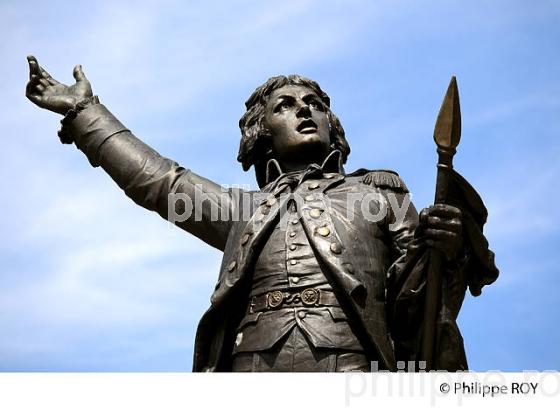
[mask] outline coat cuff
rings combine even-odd
[[[129,130],[102,104],[93,104],[78,113],[69,125],[69,131],[78,149],[84,152],[92,166],[99,167],[99,150],[102,144],[115,134]]]

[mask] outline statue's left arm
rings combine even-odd
[[[426,293],[426,279],[431,249],[437,249],[445,255],[444,271],[442,277],[442,296],[437,323],[438,346],[435,364],[437,369],[460,370],[467,367],[461,335],[456,324],[456,320],[468,287],[473,295],[478,296],[483,286],[491,283],[496,279],[498,272],[493,262],[493,254],[488,248],[488,243],[482,233],[482,226],[486,219],[486,211],[478,194],[460,175],[454,173],[450,191],[450,202],[445,205],[435,205],[422,210],[419,216],[410,200],[407,188],[397,175],[378,171],[366,175],[364,181],[380,188],[388,203],[388,217],[386,227],[389,245],[393,254],[393,262],[387,271],[386,296],[387,317],[397,360],[418,360]]]

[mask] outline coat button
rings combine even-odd
[[[290,265],[294,266],[295,265],[298,263],[297,260],[291,260],[289,261]]]
[[[306,312],[304,311],[300,311],[298,312],[298,316],[300,319],[304,319],[306,316]]]
[[[309,183],[308,188],[308,189],[312,190],[317,188],[319,187],[319,183],[314,181],[314,182]]]
[[[245,245],[248,241],[250,237],[250,234],[245,234],[242,236],[241,243],[243,245]]]
[[[237,264],[235,260],[231,261],[227,267],[227,270],[230,272],[234,270]]]
[[[339,254],[342,252],[342,248],[340,244],[336,242],[335,243],[331,243],[330,248],[331,252],[335,254]]]
[[[293,277],[292,279],[291,277],[291,281],[293,284],[297,284],[300,280],[300,278],[298,277]]]
[[[317,229],[317,233],[322,236],[325,237],[329,235],[330,234],[330,230],[329,228],[325,226],[326,227],[321,227]]]
[[[303,199],[307,202],[310,202],[314,200],[315,199],[314,195],[308,195]]]
[[[318,208],[315,208],[310,211],[310,216],[314,217],[312,218],[316,218],[320,217],[323,211],[322,210]]]
[[[298,224],[298,220],[296,219],[295,219],[290,222],[294,225]]]
[[[266,205],[269,207],[273,206],[277,201],[275,197],[269,197],[266,202]]]
[[[294,237],[296,236],[296,232],[291,232],[290,231],[289,236],[293,238]]]
[[[291,251],[295,251],[297,249],[297,245],[293,244],[292,243],[289,247],[289,248]]]

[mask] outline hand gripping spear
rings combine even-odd
[[[447,193],[450,180],[450,172],[453,168],[452,161],[461,137],[461,118],[458,89],[455,75],[453,76],[449,85],[438,115],[434,131],[434,139],[437,146],[438,160],[435,199],[434,204],[444,204],[447,199]],[[434,369],[434,357],[437,347],[436,323],[441,303],[441,272],[444,256],[440,251],[432,250],[430,257],[430,262],[427,277],[425,306],[424,311],[424,320],[421,344],[421,355],[420,359],[426,361],[426,371]]]

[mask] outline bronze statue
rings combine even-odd
[[[79,65],[74,70],[75,84],[69,87],[55,80],[29,56],[30,79],[25,94],[35,105],[64,115],[59,136],[63,143],[75,143],[95,168],[101,166],[134,202],[166,218],[224,253],[218,280],[208,308],[197,329],[193,371],[360,371],[402,369],[405,362],[408,370],[441,369],[452,371],[468,369],[463,344],[456,320],[467,288],[476,296],[499,275],[482,230],[488,214],[478,194],[450,165],[460,131],[457,87],[453,80],[441,110],[435,135],[440,151],[437,203],[417,214],[403,181],[394,171],[361,169],[347,174],[343,167],[350,152],[342,125],[330,108],[330,99],[317,83],[297,75],[272,77],[254,91],[246,103],[247,110],[239,122],[242,135],[238,159],[246,171],[253,165],[260,191],[225,189],[162,156],[138,139],[99,102]]]

